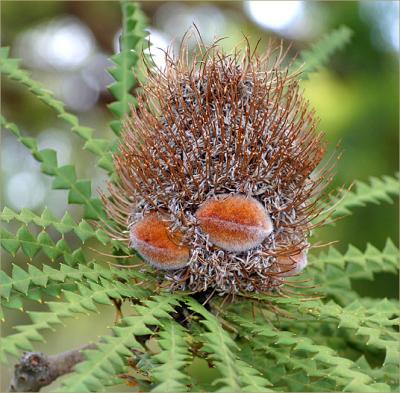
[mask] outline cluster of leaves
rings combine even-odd
[[[98,305],[126,304],[125,316],[103,336],[96,341],[96,348],[85,351],[85,360],[76,367],[74,372],[63,379],[60,391],[99,391],[111,384],[121,383],[129,376],[142,390],[155,392],[200,390],[215,391],[397,391],[399,382],[397,374],[400,354],[398,345],[399,305],[393,300],[362,298],[352,288],[352,279],[373,279],[375,272],[398,273],[398,248],[389,240],[382,251],[369,244],[364,252],[352,246],[343,254],[333,248],[313,257],[305,275],[315,280],[324,299],[308,299],[297,296],[285,297],[255,295],[235,301],[228,308],[221,299],[212,299],[206,306],[187,294],[170,294],[155,290],[154,277],[137,269],[121,269],[92,258],[85,244],[89,239],[95,247],[107,247],[109,252],[130,253],[120,243],[111,240],[101,227],[108,224],[101,203],[93,194],[90,180],[78,179],[73,165],[58,166],[56,151],[49,149],[39,150],[35,139],[23,136],[16,125],[1,117],[1,124],[32,152],[33,157],[41,163],[41,172],[53,178],[52,188],[68,190],[68,203],[83,205],[84,211],[81,222],[76,222],[68,212],[59,220],[47,208],[39,215],[27,209],[17,212],[5,207],[0,216],[1,221],[19,226],[15,233],[1,227],[1,247],[14,257],[19,250],[31,260],[39,255],[42,261],[39,265],[32,262],[22,266],[13,264],[11,273],[0,272],[0,294],[2,306],[6,309],[24,309],[29,302],[36,301],[42,304],[41,311],[25,311],[32,323],[15,327],[16,332],[0,339],[0,361],[7,362],[7,355],[17,356],[24,350],[34,350],[34,343],[44,341],[44,330],[53,330],[67,318],[98,312]],[[110,72],[116,81],[109,87],[116,100],[109,108],[117,118],[110,123],[117,139],[111,142],[93,137],[93,130],[80,124],[76,116],[67,112],[64,105],[20,68],[19,61],[9,57],[9,49],[2,48],[0,54],[1,72],[27,87],[37,97],[52,108],[84,141],[84,147],[98,157],[98,165],[112,176],[113,170],[111,155],[121,131],[121,120],[135,100],[132,91],[136,84],[134,70],[140,58],[138,54],[145,40],[143,16],[135,3],[122,2],[123,26],[120,52],[112,58],[115,65]],[[354,190],[343,197],[337,212],[348,213],[350,208],[386,201],[399,192],[399,179],[386,176],[381,179],[372,178],[369,184],[357,182]],[[333,52],[346,43],[350,37],[349,29],[341,27],[299,57],[306,62],[306,72],[317,70]],[[192,365],[200,362],[199,358],[207,361],[215,370],[212,384],[200,381],[192,371]],[[74,244],[68,241],[66,234],[76,236]],[[149,336],[154,345],[145,344]],[[383,359],[372,363],[370,358]],[[54,230],[59,239],[54,241]]]

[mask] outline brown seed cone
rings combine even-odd
[[[311,222],[320,212],[317,202],[325,186],[329,182],[333,165],[327,164],[315,172],[326,151],[321,134],[317,133],[314,112],[303,98],[299,89],[298,74],[291,74],[282,64],[281,48],[270,47],[264,56],[258,58],[248,47],[241,56],[238,52],[225,55],[216,43],[210,49],[199,43],[198,52],[189,54],[184,43],[178,60],[168,58],[165,71],[150,72],[147,82],[138,98],[138,106],[127,120],[119,151],[113,158],[120,182],[109,185],[111,197],[102,197],[108,214],[116,223],[113,237],[129,239],[126,229],[142,219],[143,215],[156,210],[169,217],[172,229],[183,233],[182,243],[191,250],[188,266],[166,274],[173,290],[182,289],[201,291],[212,288],[221,293],[233,293],[243,291],[267,291],[282,284],[285,278],[277,277],[277,258],[297,255],[309,246],[307,238],[313,226]],[[201,228],[195,214],[205,202],[224,194],[242,194],[257,201],[269,214],[273,229],[269,235],[248,247],[237,248],[219,247]]]

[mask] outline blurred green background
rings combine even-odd
[[[147,1],[140,3],[148,19],[153,56],[158,63],[163,60],[157,47],[165,49],[172,41],[175,48],[184,33],[194,22],[202,33],[204,41],[209,42],[215,37],[226,37],[222,44],[229,48],[241,41],[246,34],[253,43],[261,38],[264,45],[270,37],[282,38],[288,43],[293,41],[293,53],[309,46],[327,32],[343,23],[354,31],[351,44],[335,54],[326,68],[303,83],[306,95],[321,117],[320,130],[324,131],[333,149],[339,140],[344,155],[337,167],[337,174],[333,186],[348,185],[356,179],[366,180],[371,176],[392,175],[398,170],[399,86],[398,60],[399,50],[399,1],[333,2],[271,1],[237,2],[165,2]],[[111,117],[106,107],[112,98],[105,87],[112,81],[105,69],[111,65],[107,58],[117,50],[121,24],[119,4],[115,1],[27,1],[1,1],[1,46],[11,46],[11,55],[22,59],[23,67],[29,69],[35,79],[41,82],[67,104],[68,110],[78,115],[82,123],[93,127],[99,137],[112,137],[107,125]],[[95,167],[93,157],[81,149],[80,141],[56,117],[53,112],[25,89],[14,82],[2,78],[2,113],[9,120],[17,123],[24,134],[38,137],[40,147],[57,149],[60,164],[75,163],[80,177],[90,177],[95,187],[102,187],[106,174]],[[40,173],[38,164],[10,134],[3,131],[1,149],[1,203],[16,210],[27,207],[40,212],[46,205],[60,218],[68,208],[77,218],[81,213],[80,208],[66,206],[66,191],[50,190],[51,180]],[[368,241],[382,250],[387,237],[398,240],[398,204],[396,200],[394,204],[355,209],[353,215],[342,220],[335,226],[319,231],[318,240],[339,240],[337,247],[344,252],[350,243],[364,250]],[[78,321],[70,321],[66,327],[49,336],[48,342],[37,346],[38,350],[54,353],[85,343],[94,334],[105,334],[107,324],[112,324],[112,311],[108,311],[95,318],[82,318]],[[377,276],[375,282],[359,282],[354,285],[365,295],[398,297],[398,278],[383,274]],[[8,311],[10,317],[3,327],[3,334],[9,334],[12,326],[29,320],[19,311]],[[8,254],[2,253],[3,269],[8,270],[12,261]],[[10,370],[6,371],[0,390],[6,389]],[[16,262],[24,263],[23,257],[18,253]]]

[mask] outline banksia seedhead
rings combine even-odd
[[[287,276],[298,274],[307,263],[308,238],[313,227],[312,220],[319,214],[318,199],[330,178],[331,164],[315,172],[325,153],[322,135],[316,132],[316,118],[299,90],[298,72],[292,73],[283,65],[282,47],[270,48],[262,58],[249,51],[224,54],[216,43],[211,48],[200,44],[197,53],[189,53],[185,44],[177,61],[168,57],[165,71],[149,71],[148,79],[138,98],[138,104],[126,122],[122,142],[114,160],[119,180],[108,185],[112,196],[102,197],[108,214],[116,223],[114,238],[123,239],[133,248],[169,282],[172,290],[204,291],[210,289],[222,294],[249,291],[265,292],[282,286]]]

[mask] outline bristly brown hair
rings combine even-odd
[[[313,227],[312,221],[321,212],[318,201],[331,178],[334,161],[330,161],[316,172],[326,150],[322,134],[316,131],[317,123],[314,112],[303,97],[299,87],[299,72],[290,73],[289,66],[284,66],[285,56],[281,46],[270,46],[263,56],[259,56],[247,46],[243,52],[224,53],[217,42],[207,48],[200,40],[196,51],[190,52],[186,43],[182,44],[178,59],[174,60],[166,53],[166,70],[149,70],[148,78],[139,95],[137,108],[132,108],[130,117],[126,120],[121,144],[114,158],[118,181],[107,185],[112,196],[102,196],[107,213],[117,226],[110,232],[114,238],[123,239],[132,247],[132,231],[150,214],[157,214],[159,232],[164,234],[162,242],[155,242],[156,235],[135,239],[139,253],[145,258],[146,252],[154,258],[165,249],[190,250],[188,258],[179,266],[173,263],[174,254],[168,254],[168,262],[176,269],[159,271],[173,290],[205,291],[209,289],[221,294],[247,291],[266,292],[282,286],[287,276],[299,273],[307,263],[308,238]],[[219,247],[199,224],[196,213],[206,201],[237,195],[235,208],[239,210],[242,197],[246,208],[251,208],[253,199],[265,209],[266,220],[271,220],[272,226],[252,248],[243,251],[243,247]],[[245,222],[246,215],[227,206],[225,213],[231,211],[231,220],[215,216],[214,220],[221,228],[222,236],[238,235],[238,231],[253,231],[252,222]],[[166,237],[163,225],[171,236]]]

